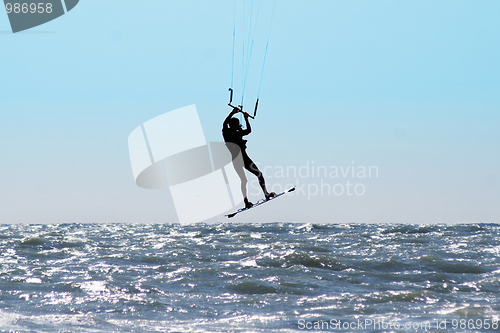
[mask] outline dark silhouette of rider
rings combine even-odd
[[[262,173],[246,153],[246,144],[247,140],[244,140],[243,137],[251,133],[251,127],[248,119],[250,115],[246,112],[243,113],[246,124],[246,129],[243,130],[238,119],[236,118],[232,118],[236,113],[241,112],[241,109],[235,107],[224,121],[222,131],[223,136],[226,143],[232,143],[236,145],[227,145],[232,155],[233,165],[241,180],[241,189],[245,204],[245,208],[250,208],[253,204],[247,199],[247,180],[244,169],[246,169],[257,177],[266,199],[267,200],[277,195],[273,192],[268,192],[266,188],[265,181]],[[236,158],[241,151],[242,159]]]

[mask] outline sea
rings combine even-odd
[[[38,224],[0,225],[0,332],[500,332],[500,229],[498,224],[417,225],[395,224],[252,223],[248,224]]]

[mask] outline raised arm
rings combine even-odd
[[[229,120],[231,119],[233,115],[239,112],[239,109],[235,108],[233,108],[233,109],[230,113],[226,118],[223,123],[223,129],[226,128],[228,128],[229,124]]]
[[[242,130],[242,135],[247,135],[251,133],[251,128],[249,120],[249,114],[247,112],[243,112],[246,124],[246,128],[243,132]]]

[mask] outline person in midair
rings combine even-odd
[[[234,107],[233,109],[223,122],[222,134],[226,143],[231,143],[235,145],[227,145],[232,155],[233,163],[235,169],[241,180],[241,189],[245,204],[245,208],[250,208],[253,204],[247,199],[247,180],[244,169],[248,170],[258,178],[260,186],[267,200],[277,195],[275,192],[268,192],[266,188],[265,181],[262,173],[246,153],[246,144],[247,140],[244,140],[243,137],[251,133],[251,127],[249,121],[249,114],[243,111],[246,127],[243,131],[239,119],[233,117],[237,112],[242,112],[240,108]],[[236,158],[241,151],[242,159]]]

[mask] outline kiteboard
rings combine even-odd
[[[240,213],[251,209],[261,205],[265,203],[273,200],[287,193],[291,192],[295,190],[295,186],[276,195],[275,196],[268,199],[263,199],[258,201],[250,207],[248,208],[243,208],[233,213],[224,216],[231,218]]]

